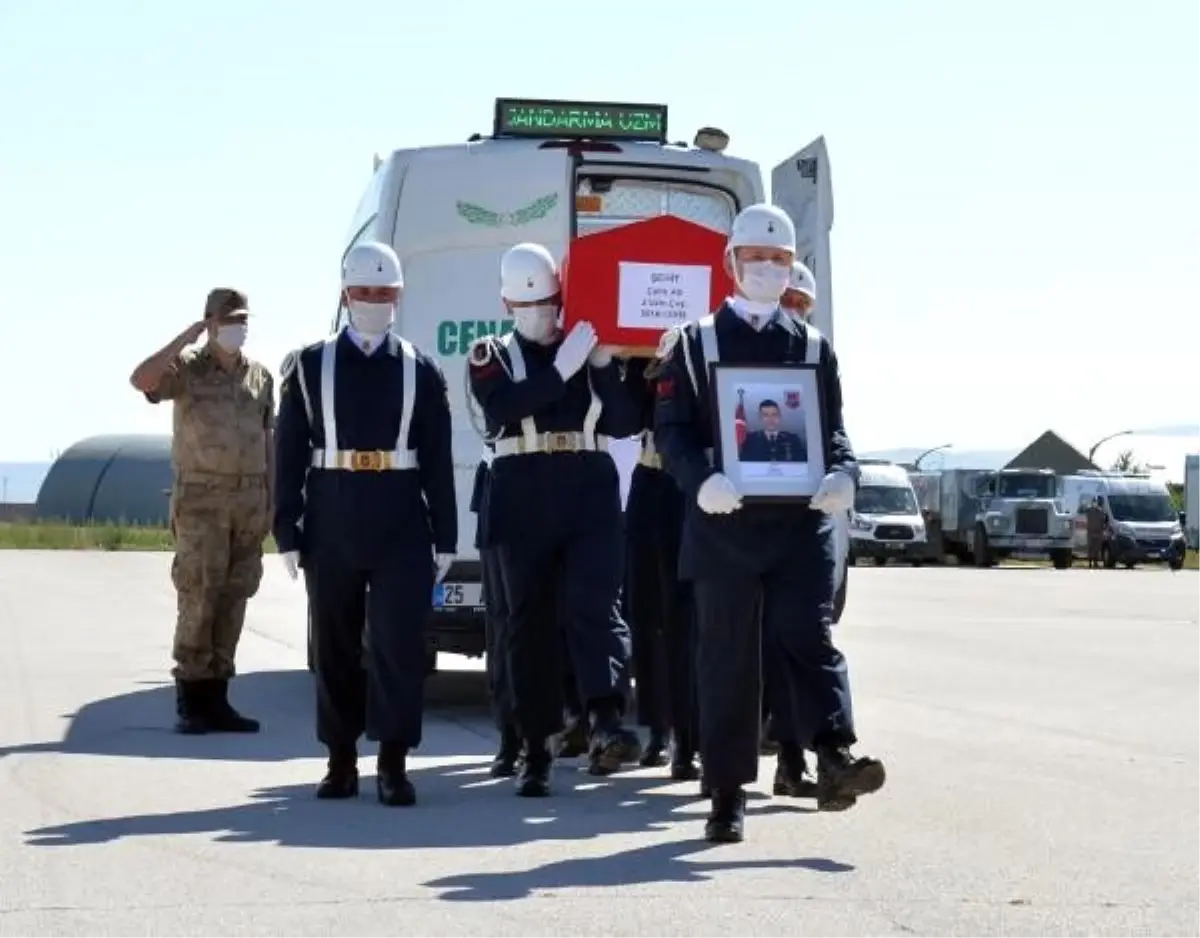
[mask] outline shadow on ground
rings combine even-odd
[[[231,682],[230,699],[238,709],[262,721],[263,730],[260,734],[181,736],[174,733],[175,697],[174,684],[155,682],[135,691],[89,703],[70,717],[71,723],[63,740],[0,747],[0,756],[39,753],[88,754],[145,758],[197,759],[270,762],[323,756],[324,750],[315,738],[315,698],[312,675],[303,670],[247,672]],[[487,718],[485,674],[473,671],[446,671],[431,676],[426,683],[426,737],[418,754],[425,756],[463,755],[463,737],[480,736],[479,746],[491,747],[493,736]],[[437,726],[455,725],[462,732],[436,732]],[[362,753],[374,753],[374,743],[362,748]]]

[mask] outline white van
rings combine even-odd
[[[454,421],[453,443],[459,511],[458,559],[435,596],[436,614],[430,628],[431,650],[478,656],[484,652],[480,568],[473,540],[476,524],[469,507],[475,472],[483,450],[479,419],[467,389],[466,353],[475,338],[512,331],[512,323],[499,298],[499,264],[502,254],[517,242],[539,242],[561,259],[572,239],[664,214],[676,215],[727,234],[739,209],[767,198],[758,164],[723,154],[729,138],[719,130],[704,128],[691,144],[669,143],[666,106],[497,99],[491,135],[465,134],[463,143],[402,149],[376,161],[374,173],[353,215],[344,249],[369,239],[391,243],[402,261],[405,285],[395,329],[440,361],[448,382]],[[828,157],[820,137],[773,169],[771,198],[793,218],[801,244],[799,253],[813,270],[821,290],[812,321],[832,340],[829,259],[832,202]],[[615,453],[626,493],[639,442],[632,439]],[[335,331],[345,323],[345,309],[337,308],[331,323]]]
[[[1074,516],[1073,525],[1072,551],[1075,556],[1087,558],[1087,510],[1098,497],[1106,513],[1111,535],[1102,548],[1103,564],[1110,570],[1121,563],[1130,569],[1140,563],[1165,563],[1173,570],[1182,569],[1186,552],[1186,542],[1178,514],[1165,483],[1151,479],[1148,475],[1086,471],[1061,478],[1061,492],[1065,510]]]
[[[850,563],[854,564],[861,558],[870,558],[879,566],[885,565],[889,559],[905,560],[915,565],[923,564],[929,557],[925,525],[913,486],[907,470],[887,460],[865,458],[859,460],[861,475],[849,524],[850,550]]]

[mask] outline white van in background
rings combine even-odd
[[[446,375],[454,419],[453,445],[459,514],[458,559],[434,596],[435,614],[429,630],[430,650],[478,656],[485,652],[480,565],[472,543],[476,525],[469,507],[475,472],[484,447],[467,387],[466,354],[472,342],[483,335],[508,333],[513,326],[499,298],[499,261],[506,249],[526,240],[541,243],[561,260],[573,239],[668,213],[727,234],[739,209],[767,198],[759,165],[724,153],[729,137],[716,128],[701,128],[692,144],[668,142],[667,107],[497,98],[491,135],[465,134],[462,143],[401,149],[376,162],[373,176],[354,213],[343,251],[365,240],[391,243],[402,261],[405,285],[395,329],[427,353],[436,355]],[[809,264],[821,289],[812,322],[832,340],[828,234],[832,225],[832,197],[826,146],[820,137],[777,166],[771,175],[771,200],[789,214],[797,228],[799,256]],[[638,448],[637,439],[617,444],[615,455],[626,493]],[[345,309],[333,310],[332,329],[345,324]]]
[[[850,563],[855,564],[860,559],[872,559],[878,567],[885,565],[890,558],[920,565],[930,558],[925,526],[916,495],[907,470],[887,460],[865,458],[859,460],[861,476],[849,523]]]
[[[1111,569],[1121,563],[1130,569],[1141,563],[1165,563],[1173,570],[1182,569],[1186,552],[1186,543],[1179,517],[1166,484],[1143,474],[1130,474],[1086,470],[1075,475],[1062,477],[1060,483],[1064,511],[1074,515],[1072,545],[1073,555],[1087,559],[1087,510],[1098,497],[1106,513],[1111,535],[1102,548],[1104,566]]]

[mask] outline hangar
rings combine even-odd
[[[75,524],[94,523],[134,524],[164,527],[169,524],[169,505],[172,480],[171,435],[103,435],[86,438],[64,451],[50,467],[37,495],[36,512],[38,519],[63,521]]]

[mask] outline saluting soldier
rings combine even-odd
[[[272,439],[275,406],[274,381],[267,368],[242,353],[248,330],[248,300],[240,290],[219,287],[209,293],[202,318],[137,366],[129,379],[151,404],[173,400],[171,527],[176,545],[171,577],[177,592],[177,616],[173,648],[178,733],[199,734],[211,731],[257,732],[260,723],[237,712],[227,698],[249,599],[257,593],[262,577],[263,542],[270,531]],[[203,336],[208,339],[200,349],[184,351]]]
[[[456,554],[457,520],[451,444],[451,417],[444,376],[434,361],[392,330],[403,283],[399,259],[388,245],[365,241],[350,250],[344,260],[342,286],[350,324],[332,337],[291,354],[284,363],[277,440],[278,501],[274,536],[291,577],[303,566],[314,627],[318,738],[329,750],[328,771],[317,789],[317,798],[349,798],[358,794],[357,741],[363,733],[379,743],[376,787],[379,800],[388,805],[413,805],[417,793],[407,775],[407,754],[421,743],[426,630],[435,583],[445,576]],[[362,669],[364,628],[370,623],[369,668]]]
[[[564,337],[559,326],[561,291],[555,261],[542,245],[520,244],[507,251],[501,262],[501,298],[515,319],[515,331],[502,339],[486,336],[471,347],[469,375],[472,392],[486,417],[488,437],[495,444],[487,522],[490,539],[498,546],[509,607],[505,637],[513,702],[526,756],[516,789],[521,796],[549,795],[552,760],[548,739],[563,728],[563,692],[559,602],[565,604],[566,641],[590,723],[589,769],[596,774],[608,774],[641,755],[637,736],[623,726],[624,679],[629,657],[629,635],[618,609],[621,586],[621,511],[618,472],[606,446],[612,437],[632,436],[637,430],[637,409],[626,393],[610,351],[599,346],[591,324],[579,323]]]
[[[762,204],[746,208],[735,219],[725,258],[737,291],[713,314],[672,333],[665,346],[656,404],[656,440],[667,470],[677,479],[688,500],[681,551],[681,574],[692,580],[697,612],[697,679],[700,690],[700,745],[705,780],[713,798],[705,836],[712,841],[741,841],[744,831],[745,785],[757,780],[764,634],[769,652],[781,655],[788,687],[797,706],[798,736],[818,752],[818,809],[843,810],[884,783],[884,768],[877,760],[852,757],[850,747],[856,742],[845,658],[832,642],[835,547],[831,515],[853,504],[858,467],[844,427],[838,362],[829,343],[810,325],[797,323],[778,308],[795,256],[795,227],[780,209]],[[744,505],[734,482],[712,465],[712,399],[707,366],[719,361],[741,364],[815,363],[824,392],[822,419],[827,473],[808,505]]]

